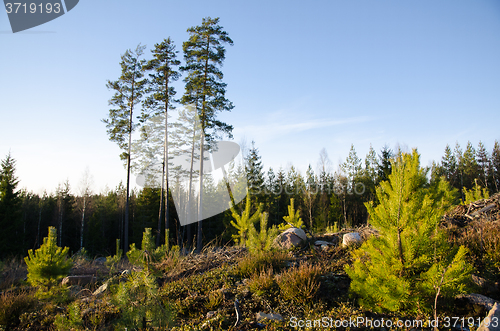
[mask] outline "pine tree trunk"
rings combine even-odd
[[[193,138],[191,150],[191,157],[189,183],[186,212],[186,217],[188,225],[187,223],[185,226],[187,231],[186,238],[189,247],[191,239],[191,219],[192,215],[191,214],[192,192],[192,186],[194,166],[195,141],[196,137],[196,123],[197,122],[193,123]]]
[[[402,244],[401,235],[401,229],[399,228],[397,229],[398,233],[398,248],[399,256],[402,267],[400,272],[400,276],[402,276],[404,267],[404,260]]]
[[[80,251],[83,247],[83,243],[84,231],[84,223],[86,207],[86,195],[84,195],[83,206],[82,215],[81,226],[80,243]]]
[[[128,145],[127,164],[127,172],[126,195],[125,217],[124,222],[124,248],[123,250],[125,254],[128,250],[129,238],[129,192],[130,184],[131,162],[131,145],[132,125],[133,109],[132,105],[130,108],[129,129],[129,141]],[[132,93],[132,100],[133,100],[133,91]],[[134,88],[132,84],[132,90]]]
[[[60,205],[59,222],[59,231],[58,235],[60,236],[58,238],[59,242],[58,244],[61,248],[62,244],[62,239],[63,221],[64,203],[63,199],[61,197],[60,201]]]
[[[40,233],[41,219],[42,211],[42,207],[40,204],[39,211],[39,215],[37,227],[37,235],[36,239],[37,239],[36,243],[38,246],[38,248],[41,244],[40,243]]]
[[[168,197],[169,193],[169,185],[168,174],[169,176],[168,167],[168,107],[169,101],[168,88],[168,80],[169,79],[165,78],[166,86],[166,90],[167,96],[165,104],[165,125],[164,148],[164,158],[165,180],[165,186],[164,199],[165,209],[164,207],[165,213],[165,244],[168,250],[169,244],[169,232],[170,228],[169,209],[169,201]],[[167,77],[166,73],[165,71],[164,76]]]
[[[198,208],[198,218],[197,241],[197,252],[200,253],[202,248],[202,223],[203,211],[202,207],[203,197],[203,174],[204,152],[203,154],[204,146],[204,133],[202,127],[200,142],[200,174],[199,176],[200,180],[199,185]]]
[[[227,174],[224,168],[224,166],[221,167],[221,168],[223,175],[224,181],[225,179],[226,186],[230,199],[232,205],[233,205],[235,209],[237,208],[235,202],[233,194],[231,190],[231,189],[228,177],[227,178]],[[239,213],[239,210],[238,211]]]
[[[160,198],[160,202],[158,220],[157,231],[156,242],[156,246],[158,247],[160,246],[161,228],[161,220],[163,212],[163,208],[164,184],[164,178],[165,174],[164,167],[164,163],[162,163],[162,170],[161,185]]]

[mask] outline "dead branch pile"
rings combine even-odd
[[[500,193],[497,193],[487,199],[482,199],[466,205],[460,205],[456,207],[450,212],[444,215],[441,223],[443,227],[448,228],[456,226],[462,227],[473,221],[495,221],[500,220]]]
[[[457,245],[463,245],[467,247],[476,261],[478,266],[482,263],[485,256],[489,256],[490,260],[495,261],[500,257],[498,253],[500,250],[500,192],[488,198],[476,201],[467,205],[461,205],[456,207],[450,212],[442,217],[440,226],[446,230],[449,240]]]
[[[247,249],[236,246],[232,247],[209,248],[204,250],[199,254],[192,253],[180,258],[174,265],[167,259],[163,261],[158,266],[164,273],[163,277],[165,281],[173,281],[196,274],[198,274],[218,268],[224,265],[231,265],[237,262],[245,253]]]

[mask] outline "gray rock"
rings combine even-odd
[[[331,245],[333,246],[334,244],[331,242],[320,240],[316,240],[318,241],[315,241],[314,245],[316,246]]]
[[[275,240],[275,243],[284,248],[290,248],[299,246],[302,242],[307,240],[307,238],[306,234],[302,229],[296,228],[289,228],[279,235],[277,237]]]
[[[276,314],[270,313],[272,314],[266,314],[262,312],[260,312],[256,314],[256,317],[257,321],[260,321],[264,319],[274,320],[281,321],[283,320],[283,318],[280,314]]]
[[[98,296],[105,292],[107,290],[108,286],[108,282],[105,283],[99,287],[96,291],[94,291],[92,295],[94,296]]]
[[[90,283],[93,283],[97,281],[96,277],[92,275],[78,275],[74,276],[69,276],[65,277],[62,281],[62,285],[67,285],[69,286],[74,285],[78,285],[82,286],[86,285]]]
[[[104,265],[106,261],[106,257],[101,257],[94,259],[94,262],[97,264],[102,264]]]
[[[495,303],[487,316],[483,321],[480,326],[479,325],[478,331],[500,331],[500,307],[496,301]]]
[[[494,282],[490,280],[480,277],[476,275],[472,275],[472,281],[478,286],[482,289],[482,293],[488,294],[492,294],[498,291],[499,287],[498,282]]]
[[[357,232],[350,232],[352,233],[348,233],[344,234],[343,239],[343,246],[359,245],[363,242],[362,241],[360,234]]]
[[[209,311],[206,316],[207,319],[210,319],[216,316],[217,315],[217,311]]]
[[[498,302],[493,299],[480,294],[472,293],[473,294],[460,295],[456,298],[462,298],[466,299],[470,302],[477,305],[481,305],[485,307],[487,309],[492,309],[495,304]]]
[[[483,288],[488,285],[488,281],[485,279],[481,277],[477,276],[473,274],[472,277],[473,282],[478,286]]]

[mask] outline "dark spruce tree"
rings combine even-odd
[[[468,189],[472,189],[475,185],[475,179],[479,177],[479,168],[476,157],[476,151],[472,145],[470,141],[469,141],[465,150],[463,153],[459,153],[460,149],[457,147],[458,172],[460,177],[460,186],[459,188],[462,192],[464,187]],[[461,198],[464,200],[464,197]]]
[[[2,230],[0,232],[0,257],[4,259],[7,255],[20,253],[22,240],[17,239],[22,237],[22,226],[21,222],[22,218],[21,210],[22,206],[22,202],[19,193],[16,189],[19,182],[17,177],[15,175],[15,161],[9,153],[1,163],[0,180],[0,226]]]
[[[148,61],[144,68],[150,72],[150,79],[148,89],[151,93],[146,100],[145,105],[154,112],[155,115],[164,115],[164,130],[163,153],[162,176],[161,184],[160,207],[158,221],[158,233],[156,237],[156,246],[160,245],[162,212],[164,212],[165,226],[165,244],[168,245],[169,239],[169,229],[170,225],[169,214],[170,213],[168,199],[169,186],[168,177],[168,109],[173,107],[173,99],[176,93],[171,83],[179,78],[180,74],[174,69],[181,64],[176,58],[177,51],[173,42],[169,37],[159,44],[155,44],[155,48],[152,52],[153,56],[152,60]]]
[[[492,153],[491,154],[491,181],[493,184],[494,189],[497,193],[498,192],[500,191],[500,145],[497,140],[495,142]]]
[[[388,179],[388,177],[391,172],[391,160],[394,156],[394,154],[392,150],[386,145],[383,145],[385,146],[381,149],[381,153],[379,156],[379,160],[377,168],[378,168],[378,182],[380,182]]]
[[[216,119],[217,112],[233,110],[234,106],[225,96],[226,84],[222,82],[223,74],[220,69],[225,59],[225,44],[233,45],[233,42],[219,24],[219,18],[212,19],[208,17],[203,19],[201,26],[191,27],[187,31],[190,35],[189,40],[183,43],[183,51],[186,64],[180,69],[188,74],[184,80],[185,84],[185,92],[181,100],[182,104],[186,105],[193,104],[198,114],[201,126],[200,145],[200,156],[205,150],[205,140],[209,144],[222,133],[232,137],[232,126]],[[202,243],[202,219],[201,221],[203,194],[203,162],[200,162],[200,187],[198,201],[198,218],[197,251],[201,251]]]
[[[247,175],[247,181],[249,189],[248,192],[254,197],[257,204],[265,202],[265,192],[263,168],[262,162],[258,150],[255,146],[255,142],[252,140],[252,147],[249,151],[245,161],[245,168]]]
[[[142,100],[143,95],[145,91],[147,80],[143,78],[143,67],[146,61],[140,59],[145,48],[139,44],[135,51],[127,50],[121,57],[121,74],[117,81],[108,81],[106,86],[115,92],[114,96],[109,100],[109,104],[115,107],[109,110],[109,118],[102,121],[106,124],[108,136],[110,140],[116,142],[123,152],[120,156],[122,160],[126,160],[127,173],[126,196],[126,200],[124,220],[124,236],[123,240],[125,253],[127,251],[129,238],[129,199],[130,177],[131,143],[132,134],[136,126],[133,122],[133,114],[136,107]],[[144,120],[144,114],[140,117]]]
[[[66,245],[70,238],[72,233],[72,221],[74,202],[75,202],[74,197],[71,193],[70,185],[68,178],[65,181],[59,184],[56,190],[56,211],[57,217],[58,237],[57,244],[60,246]],[[65,239],[63,242],[63,236]]]
[[[441,164],[442,167],[444,172],[443,174],[451,185],[455,187],[457,187],[458,181],[457,177],[458,167],[457,160],[455,155],[452,151],[448,144],[445,149],[445,154],[442,159]]]
[[[488,179],[489,175],[488,175],[491,170],[490,163],[490,158],[483,143],[480,140],[478,147],[476,157],[477,157],[477,161],[479,172],[478,176],[482,187],[486,188],[491,189],[490,183]]]

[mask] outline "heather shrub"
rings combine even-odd
[[[248,284],[250,291],[258,296],[263,296],[270,295],[276,287],[276,283],[274,279],[273,271],[272,267],[266,269],[262,268],[259,273],[254,273],[250,278]]]
[[[289,268],[291,269],[285,271],[275,278],[279,286],[282,297],[286,300],[289,300],[297,304],[305,306],[311,305],[316,294],[319,288],[320,267],[311,265],[307,263],[304,263],[297,267]]]
[[[247,278],[256,273],[259,273],[261,269],[266,268],[272,268],[276,273],[284,267],[289,259],[289,254],[285,251],[277,250],[275,251],[264,251],[253,255],[249,254],[242,258],[238,263],[234,271],[235,275],[242,277]]]
[[[218,290],[210,292],[207,300],[205,303],[205,307],[209,310],[214,310],[218,308],[223,302],[224,298],[224,295],[222,291]]]
[[[35,308],[36,304],[36,300],[31,293],[25,292],[17,293],[9,292],[5,292],[0,295],[0,330],[3,326],[8,329],[15,327],[19,324],[19,316],[24,312]]]

